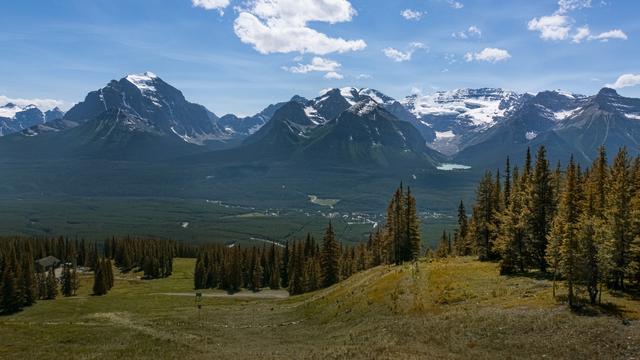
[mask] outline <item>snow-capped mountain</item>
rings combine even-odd
[[[56,108],[43,112],[34,105],[20,106],[13,103],[7,103],[7,104],[0,106],[0,136],[6,135],[20,131],[36,125],[43,124],[50,121],[61,118],[65,114],[58,108]]]
[[[180,91],[173,87],[151,72],[140,74],[129,75],[117,81],[113,80],[103,88],[89,93],[84,100],[73,107],[65,115],[64,120],[80,124],[94,119],[103,112],[113,109],[123,109],[141,119],[147,120],[165,135],[176,136],[188,143],[202,145],[207,141],[228,139],[230,135],[217,125],[217,116],[201,105],[188,102]]]
[[[441,157],[438,153],[428,148],[419,131],[409,122],[400,120],[384,108],[384,104],[364,95],[361,100],[355,103],[343,112],[335,119],[329,122],[317,131],[311,134],[312,140],[307,142],[300,151],[301,157],[307,162],[329,165],[337,164],[354,166],[409,167],[435,167]]]
[[[455,153],[465,146],[465,142],[471,137],[494,126],[516,109],[521,102],[523,95],[501,89],[487,88],[479,89],[460,89],[449,91],[439,91],[433,94],[425,95],[415,94],[407,97],[401,101],[402,105],[417,118],[420,125],[429,127],[435,131],[435,138],[430,142],[431,147],[447,154]]]
[[[576,160],[588,165],[597,154],[599,145],[604,145],[611,151],[615,151],[620,147],[626,147],[634,154],[640,150],[640,99],[624,98],[612,89],[604,88],[596,95],[590,97],[558,91],[543,91],[534,96],[525,95],[521,104],[504,120],[476,136],[464,149],[454,156],[458,161],[479,164],[488,164],[498,158],[510,155],[516,159],[520,159],[528,147],[534,148],[540,145],[546,146],[551,159],[565,159],[567,154],[575,154]]]

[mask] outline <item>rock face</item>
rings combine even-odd
[[[101,89],[89,92],[83,100],[65,113],[56,108],[44,113],[34,106],[5,105],[0,107],[0,135],[14,134],[0,144],[8,154],[33,152],[37,148],[49,148],[48,153],[73,154],[126,159],[149,153],[145,147],[171,157],[212,150],[238,148],[229,155],[241,159],[271,158],[280,161],[298,161],[310,166],[334,164],[353,166],[373,165],[382,167],[421,164],[428,167],[447,160],[478,167],[498,165],[507,155],[518,161],[529,147],[546,146],[551,159],[565,159],[571,152],[579,162],[590,163],[601,144],[613,151],[625,146],[633,155],[638,152],[640,141],[640,99],[624,98],[614,90],[605,88],[592,97],[560,91],[544,91],[537,94],[522,94],[495,88],[465,89],[438,92],[428,95],[411,95],[399,101],[375,89],[350,87],[329,89],[311,100],[295,95],[289,101],[272,104],[253,116],[239,117],[229,113],[220,118],[203,106],[187,101],[181,92],[151,72],[114,79]],[[47,139],[35,140],[45,133]]]
[[[7,104],[0,106],[0,136],[6,135],[17,132],[36,125],[45,123],[47,121],[47,117],[34,105],[20,106],[13,103],[7,103]]]

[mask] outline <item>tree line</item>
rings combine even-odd
[[[194,257],[197,247],[168,240],[138,239],[129,237],[108,239],[101,244],[80,239],[73,239],[62,237],[50,238],[17,237],[0,237],[0,314],[13,313],[33,304],[37,300],[46,300],[55,299],[60,293],[64,296],[75,296],[80,285],[78,266],[94,272],[93,295],[105,295],[114,285],[114,277],[113,270],[114,264],[123,271],[142,271],[145,279],[159,278],[171,275],[174,256]],[[57,277],[53,266],[41,267],[36,261],[51,256],[60,261],[61,268]]]
[[[349,277],[353,274],[383,264],[399,264],[403,262],[416,260],[420,254],[421,239],[420,224],[416,207],[416,202],[409,188],[405,191],[401,184],[394,194],[388,205],[385,223],[370,234],[368,242],[352,246],[343,246],[335,234],[334,226],[329,223],[320,242],[309,234],[302,240],[259,247],[254,246],[245,248],[235,244],[231,246],[217,245],[207,245],[199,248],[194,272],[194,285],[195,289],[216,288],[234,292],[244,288],[256,291],[266,287],[273,289],[286,288],[292,296],[330,286]]]
[[[559,163],[552,170],[546,156],[545,147],[539,147],[534,163],[528,150],[523,168],[511,167],[507,157],[504,174],[487,172],[478,185],[470,219],[466,215],[464,204],[460,203],[458,214],[458,227],[454,234],[451,252],[460,255],[477,255],[480,260],[499,260],[501,274],[523,273],[534,269],[552,275],[555,280],[561,280],[566,284],[568,304],[573,307],[580,305],[583,293],[591,304],[600,301],[603,287],[620,290],[633,286],[640,287],[640,157],[632,158],[625,148],[620,149],[610,165],[604,146],[600,148],[599,155],[590,167],[584,169],[571,158],[565,168]],[[556,285],[554,280],[554,297]]]
[[[74,296],[79,287],[78,266],[85,266],[91,268],[97,263],[97,247],[95,243],[90,243],[83,240],[63,238],[0,237],[0,313],[6,314],[13,313],[33,304],[38,300],[46,300],[55,299],[60,292],[65,296]],[[53,267],[44,268],[36,264],[36,260],[47,256],[53,256],[60,260],[63,266],[60,278],[56,277]]]

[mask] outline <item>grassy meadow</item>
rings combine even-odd
[[[393,267],[381,266],[358,274],[330,288],[298,296],[281,298],[287,293],[269,290],[256,294],[242,292],[232,296],[216,290],[204,291],[201,310],[197,310],[192,283],[194,259],[176,259],[172,277],[156,280],[140,280],[137,273],[116,274],[115,288],[104,297],[90,296],[92,276],[83,277],[81,289],[76,297],[39,302],[17,314],[0,318],[0,359],[36,359],[46,357],[81,359],[127,358],[144,359],[287,359],[296,358],[329,359],[347,358],[420,359],[572,358],[631,359],[640,357],[640,302],[622,294],[604,294],[603,301],[606,305],[577,315],[553,299],[551,281],[535,277],[499,277],[496,264],[478,262],[465,257]]]

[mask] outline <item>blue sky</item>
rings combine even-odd
[[[614,84],[622,95],[640,97],[640,2],[617,0],[503,0],[400,0],[396,1],[356,0],[63,0],[56,1],[22,0],[3,3],[0,15],[0,102],[15,99],[55,99],[66,108],[83,99],[85,94],[127,74],[151,71],[181,90],[189,100],[203,104],[219,115],[231,112],[243,115],[253,114],[271,103],[288,99],[295,94],[313,98],[323,88],[349,86],[372,87],[398,99],[417,91],[424,93],[463,87],[500,87],[521,92],[560,89],[591,95],[606,84]]]

